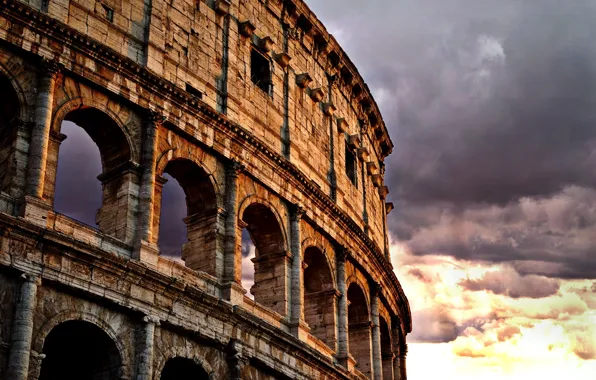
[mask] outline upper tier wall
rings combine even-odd
[[[253,1],[187,0],[166,1],[162,0],[51,0],[46,11],[55,18],[141,64],[170,82],[199,97],[207,104],[250,131],[273,150],[283,154],[328,195],[381,247],[387,247],[384,231],[385,215],[384,159],[392,150],[392,145],[375,102],[358,72],[340,47],[304,3],[278,0]],[[270,87],[265,91],[252,81],[253,49],[263,55],[270,69]],[[30,5],[41,8],[41,0],[29,0]],[[355,165],[349,176],[350,165],[347,161],[353,161]]]

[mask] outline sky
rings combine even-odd
[[[595,0],[377,0],[373,1],[327,0],[306,2],[347,52],[372,90],[396,148],[387,161],[386,181],[396,208],[389,217],[392,259],[397,275],[409,299],[413,316],[413,332],[409,335],[408,373],[411,380],[439,376],[444,379],[560,379],[593,379],[596,374],[596,142],[596,14]]]
[[[593,379],[596,372],[596,177],[596,42],[596,0],[378,0],[372,1],[328,0],[306,2],[345,49],[373,92],[395,146],[393,154],[386,159],[386,179],[395,208],[389,219],[392,259],[396,273],[410,301],[414,328],[408,339],[408,372],[410,380],[440,377],[447,380],[486,379]],[[101,184],[94,178],[102,171],[98,152],[84,130],[65,121],[62,132],[68,136],[60,148],[55,208],[90,225],[95,225],[95,212],[101,203]],[[184,194],[172,177],[164,186],[163,198],[171,212],[162,214],[161,248],[167,255],[179,258],[179,247],[184,241]],[[243,284],[250,289],[253,251],[246,233],[243,242]]]

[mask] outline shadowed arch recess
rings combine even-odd
[[[162,188],[156,190],[157,197],[161,198],[160,206],[157,214],[160,220],[158,240],[162,253],[177,258],[177,252],[181,252],[181,258],[187,267],[197,270],[203,271],[215,276],[220,275],[222,270],[214,252],[220,252],[223,245],[223,235],[218,232],[217,226],[223,222],[223,216],[218,212],[217,195],[215,186],[210,175],[201,167],[190,159],[178,158],[168,162],[163,169],[164,178],[168,180]],[[178,198],[182,193],[171,187],[176,184],[181,188],[184,195],[184,203]],[[186,237],[180,236],[178,231],[185,226],[186,230]]]
[[[97,147],[92,147],[84,141],[84,136],[74,133],[63,142],[66,154],[60,153],[61,143],[65,136],[51,139],[48,151],[48,165],[46,169],[44,197],[52,200],[56,209],[61,212],[62,206],[74,203],[79,199],[88,197],[89,192],[85,189],[96,187],[96,179],[73,175],[73,171],[60,170],[60,176],[58,176],[58,168],[75,167],[79,164],[91,165],[84,160],[87,150],[98,149],[101,162],[101,173],[96,178],[101,182],[101,207],[97,211],[94,206],[100,202],[87,199],[80,204],[90,205],[88,210],[76,209],[76,215],[65,211],[67,216],[89,223],[95,221],[101,231],[126,242],[132,242],[134,230],[132,225],[138,204],[137,196],[130,184],[140,181],[140,172],[131,160],[131,148],[125,134],[115,120],[103,111],[90,107],[80,107],[69,111],[62,120],[71,124],[69,125],[81,127]],[[77,215],[84,215],[84,221]],[[85,146],[82,152],[81,145]],[[92,155],[87,159],[93,159]]]
[[[287,250],[282,226],[274,211],[266,204],[255,202],[247,206],[241,214],[242,223],[245,227],[255,248],[254,269],[254,284],[250,290],[253,295],[255,301],[283,315],[287,314],[288,300],[286,277],[290,257]]]
[[[348,320],[349,348],[350,352],[356,361],[358,370],[365,375],[370,377],[372,360],[371,355],[371,326],[369,310],[365,294],[361,286],[357,282],[352,282],[349,286],[347,291],[348,299]]]
[[[306,265],[304,272],[304,315],[306,323],[309,325],[311,334],[327,344],[330,348],[334,348],[336,336],[335,329],[336,299],[336,292],[330,267],[326,258],[319,248],[312,246],[307,248],[304,253],[304,262]]]
[[[96,380],[113,380],[120,379],[122,375],[122,359],[117,347],[113,340],[102,330],[92,323],[80,320],[70,320],[62,323],[54,327],[46,337],[43,348],[43,352],[46,356],[42,363],[40,375],[40,380],[77,380],[81,379]]]

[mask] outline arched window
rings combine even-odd
[[[97,147],[89,135],[80,127],[69,121],[63,121],[60,132],[66,137],[61,144],[58,159],[59,164],[57,170],[54,200],[54,210],[86,224],[92,226],[96,226],[97,213],[102,204],[102,188],[101,183],[97,178],[102,172],[101,158]]]
[[[286,281],[287,281],[288,257],[283,233],[279,222],[272,210],[263,204],[253,203],[244,210],[242,217],[242,221],[255,248],[254,268],[254,284],[250,290],[255,301],[274,310],[282,315],[286,314],[288,301]]]
[[[176,159],[169,162],[164,169],[164,177],[170,180],[164,185],[160,211],[159,239],[160,253],[176,258],[179,252],[187,267],[217,276],[217,256],[222,256],[224,234],[217,231],[218,217],[223,217],[218,212],[216,193],[208,174],[194,162],[184,159]],[[184,194],[185,203],[181,202],[179,197]],[[186,232],[185,236],[182,236],[181,230]],[[181,241],[185,242],[180,245]],[[184,223],[185,227],[180,222]]]
[[[391,335],[388,323],[386,321],[383,317],[380,317],[380,328],[381,346],[382,362],[383,378],[389,379],[393,379],[393,355],[392,342]]]
[[[355,283],[351,283],[348,289],[348,321],[349,347],[350,353],[356,361],[358,370],[365,375],[370,377],[371,371],[371,325],[367,301],[364,293],[361,287]]]
[[[121,378],[121,371],[122,361],[117,347],[113,341],[105,332],[95,325],[84,321],[75,320],[62,323],[55,327],[48,335],[44,343],[43,352],[46,356],[42,362],[40,380],[78,380],[82,379],[97,380],[115,380]]]
[[[53,134],[48,149],[48,165],[45,178],[46,186],[44,192],[44,198],[52,200],[56,210],[85,223],[98,226],[100,231],[124,241],[130,243],[134,236],[134,221],[138,203],[133,184],[139,182],[139,175],[131,161],[131,151],[125,134],[111,117],[98,109],[83,107],[67,113],[61,128],[71,138],[64,141],[64,152],[60,147],[65,135]],[[101,184],[101,199],[97,199],[97,179]],[[97,159],[99,150],[100,164]],[[99,166],[101,171],[97,173]]]
[[[0,108],[0,191],[5,192],[14,197],[18,197],[22,191],[24,183],[18,184],[14,182],[17,173],[20,169],[24,174],[26,161],[26,155],[24,155],[24,160],[16,160],[14,156],[18,153],[16,147],[16,141],[18,130],[17,126],[20,112],[20,106],[17,94],[9,79],[3,75],[0,75]]]
[[[242,287],[247,290],[247,296],[252,299],[254,299],[254,295],[252,293],[252,289],[254,285],[254,281],[255,269],[253,261],[256,255],[256,249],[254,244],[247,229],[242,227],[241,247],[242,261]]]
[[[175,357],[167,361],[162,371],[160,380],[209,380],[210,378],[207,372],[198,364],[194,361],[190,359],[179,357]]]
[[[336,310],[335,293],[335,289],[330,267],[324,254],[317,247],[309,247],[305,250],[304,257],[304,262],[306,265],[304,272],[304,317],[306,322],[310,328],[310,333],[327,344],[330,348],[335,349],[335,343],[336,339],[335,330],[335,314]]]

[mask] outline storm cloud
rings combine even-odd
[[[373,6],[365,2],[333,0],[310,5],[356,63],[379,103],[396,149],[387,162],[387,179],[396,208],[390,216],[390,230],[414,255],[448,255],[458,259],[498,263],[511,262],[519,273],[565,278],[596,278],[595,229],[596,145],[596,45],[592,42],[596,31],[596,3],[588,0],[569,2],[554,1],[425,0],[376,1]]]

